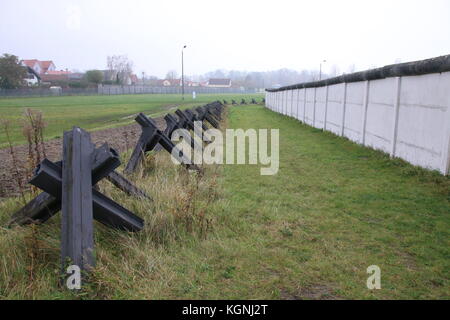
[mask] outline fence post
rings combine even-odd
[[[326,91],[325,95],[326,95],[325,100],[325,104],[324,121],[324,131],[326,131],[327,120],[328,108],[328,97],[329,87],[327,84],[326,89]]]
[[[291,112],[291,117],[294,118],[295,118],[295,114],[294,112],[296,105],[296,103],[294,107],[294,102],[296,101],[294,97],[294,93],[296,93],[297,89],[292,89],[292,97]],[[295,95],[296,97],[296,94]]]
[[[278,112],[278,92],[275,92],[274,95],[274,111],[277,112]]]
[[[283,112],[283,91],[280,91],[279,94],[279,113],[282,114]]]
[[[288,107],[289,98],[288,98],[290,90],[286,90],[286,115],[289,116],[289,110],[288,112],[289,106]]]
[[[445,175],[449,174],[450,166],[450,106],[447,106],[446,113],[445,111],[444,117],[445,115],[444,126],[444,132],[442,148],[441,154],[442,156],[441,173]]]
[[[279,107],[278,111],[281,115],[282,113],[283,97],[283,92],[281,91],[279,91]]]
[[[294,89],[289,90],[291,91],[291,105],[290,109],[291,109],[289,113],[289,117],[292,117],[292,113],[294,102]]]
[[[390,156],[395,158],[397,139],[398,126],[399,110],[400,105],[401,85],[401,77],[396,77],[395,82],[394,106],[394,115],[392,132],[391,141],[391,145]]]
[[[315,123],[316,107],[316,87],[314,87],[313,104],[313,117],[312,126],[315,127]]]
[[[280,97],[280,93],[278,90],[276,93],[276,112],[279,113]]]
[[[347,87],[347,83],[344,82],[343,85],[344,85],[342,103],[342,114],[340,135],[343,136],[344,136],[345,122],[346,104],[346,97]]]
[[[282,114],[282,91],[279,91],[278,94],[279,97],[278,98],[279,102],[278,100],[278,113]]]
[[[284,114],[284,91],[281,91],[280,94],[281,100],[280,113],[283,114]]]
[[[294,103],[295,99],[294,98],[294,94],[296,90],[297,89],[292,89],[291,96],[291,117],[295,118],[294,117]]]
[[[269,106],[270,109],[273,110],[273,102],[274,104],[273,97],[273,92],[269,92],[270,103]]]
[[[286,115],[289,116],[289,107],[288,102],[291,100],[288,98],[290,91],[290,90],[286,90]]]
[[[307,89],[305,86],[304,91],[304,100],[303,115],[303,123],[306,123],[306,102],[307,94],[306,94]]]
[[[274,92],[274,96],[273,101],[274,99],[273,103],[274,101],[274,111],[277,112],[278,112],[278,92]]]
[[[361,135],[361,145],[365,145],[366,130],[367,116],[368,107],[369,99],[370,82],[368,79],[365,83],[364,94],[363,98],[362,115]]]
[[[61,203],[62,209],[61,247],[62,270],[64,274],[68,257],[70,260],[70,264],[78,266],[81,270],[86,270],[94,266],[94,260],[93,251],[94,247],[93,232],[92,178],[91,169],[92,159],[91,159],[94,147],[91,142],[89,133],[78,128],[72,130],[64,133],[63,140],[62,192],[62,199]]]
[[[283,91],[279,91],[279,111],[278,111],[281,115],[283,111],[282,107],[283,105]]]
[[[273,112],[274,108],[275,102],[274,98],[275,94],[274,92],[270,92],[270,107]]]

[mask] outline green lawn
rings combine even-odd
[[[450,298],[450,179],[412,166],[400,160],[391,160],[385,154],[362,147],[349,141],[301,124],[297,121],[258,107],[231,110],[229,127],[256,128],[280,128],[280,168],[277,176],[260,176],[258,166],[230,166],[225,168],[224,185],[228,201],[224,215],[228,216],[225,253],[222,264],[236,267],[236,283],[223,289],[227,297],[269,298],[292,297],[393,298],[397,299],[426,298]],[[381,290],[371,291],[366,288],[366,267],[377,264],[381,269]]]
[[[135,121],[130,115],[140,112],[145,112],[150,115],[158,116],[168,112],[171,107],[177,106],[190,107],[211,102],[218,99],[226,99],[231,103],[232,98],[236,99],[239,103],[241,99],[258,98],[259,102],[264,95],[258,94],[251,95],[227,94],[218,95],[210,94],[199,94],[194,101],[191,95],[186,95],[183,103],[181,95],[173,94],[146,94],[144,95],[123,95],[101,96],[81,96],[49,97],[0,99],[0,119],[11,119],[12,132],[11,139],[14,144],[23,143],[27,140],[23,137],[21,121],[25,108],[41,110],[48,125],[45,131],[45,139],[62,136],[62,132],[69,129],[75,125],[89,130],[93,130],[123,125]],[[0,148],[5,147],[7,142],[3,131],[0,135]]]
[[[200,179],[173,165],[164,153],[149,157],[146,169],[133,178],[155,198],[154,202],[133,200],[112,189],[106,182],[100,187],[114,199],[146,219],[146,229],[133,235],[110,230],[96,223],[97,268],[88,287],[77,295],[57,287],[57,276],[59,268],[59,216],[40,227],[0,228],[0,256],[4,257],[0,269],[0,298],[30,298],[167,299],[446,299],[450,299],[450,178],[411,166],[400,160],[390,160],[385,154],[362,147],[349,141],[307,126],[258,106],[229,108],[229,128],[280,128],[280,169],[276,176],[260,176],[260,165],[229,165],[221,167],[208,167],[204,176]],[[368,290],[366,270],[371,264],[381,267],[381,290]],[[9,214],[21,206],[17,199],[0,203],[0,223],[5,223]]]

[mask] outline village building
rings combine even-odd
[[[208,87],[225,88],[230,88],[231,86],[231,79],[219,78],[212,78],[210,79],[209,79],[206,86]]]

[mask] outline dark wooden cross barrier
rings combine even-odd
[[[195,134],[200,138],[202,142],[210,143],[212,142],[208,134],[207,133],[208,127],[201,117],[200,116],[189,109],[185,109],[184,111],[185,119],[187,119],[186,124],[187,124],[187,128],[193,130],[194,134]],[[197,128],[197,130],[191,128],[195,128],[195,124],[199,124],[200,122],[201,127]],[[193,145],[197,145],[197,140],[195,139],[191,139],[192,142],[193,140]],[[177,114],[179,117],[181,116]]]
[[[196,108],[197,115],[199,119],[205,120],[211,124],[214,128],[219,128],[219,123],[220,121],[215,114],[213,114],[209,108],[206,107],[208,106],[204,106]]]
[[[203,106],[203,109],[211,114],[217,119],[220,121],[222,118],[221,113],[222,115],[223,107],[224,107],[222,103],[219,101],[215,101],[215,102],[207,104],[208,105]]]
[[[140,231],[143,227],[144,220],[139,217],[101,193],[91,186],[92,192],[93,218],[106,226],[122,230],[131,231]],[[37,168],[33,177],[30,181],[30,183],[39,188],[58,200],[59,200],[61,207],[62,191],[62,164],[54,163],[46,159],[44,159]],[[91,183],[93,184],[99,181],[102,178],[94,173],[91,165]]]
[[[223,104],[219,101],[217,101],[207,105],[212,113],[220,120],[222,120]]]
[[[195,121],[197,121],[201,122],[201,126],[203,131],[207,131],[209,129],[203,121],[203,120],[198,117],[192,110],[188,109],[184,110],[185,113],[186,114],[190,121],[195,123]]]
[[[181,151],[175,145],[165,133],[159,130],[154,120],[141,113],[134,120],[140,124],[142,132],[134,149],[130,159],[125,169],[125,173],[129,174],[135,171],[142,160],[144,154],[153,150],[158,143],[168,152],[177,157],[179,161],[189,169],[200,171],[199,168]]]
[[[214,128],[219,128],[219,120],[217,120],[215,116],[205,107],[197,107],[196,110],[199,119],[208,121]]]
[[[187,124],[186,123],[183,119],[177,118],[171,114],[167,114],[164,118],[166,122],[166,128],[164,131],[164,132],[169,138],[171,137],[173,132],[177,129],[187,128]]]
[[[182,119],[177,118],[173,115],[171,114],[167,114],[163,117],[166,123],[166,127],[163,133],[168,137],[171,139],[172,137],[173,132],[178,129],[184,129],[186,128],[186,124],[184,120]],[[159,151],[164,148],[159,143],[155,146],[154,151]]]
[[[149,200],[152,200],[144,191],[138,188],[132,183],[122,175],[115,171],[110,172],[107,177],[106,175],[106,180],[110,181],[114,186],[128,194],[128,195],[140,198],[145,198]]]
[[[179,118],[184,120],[186,124],[186,128],[193,131],[195,135],[199,137],[201,141],[206,140],[206,142],[210,142],[209,138],[203,134],[203,131],[209,130],[208,129],[204,123],[200,120],[198,120],[194,113],[190,112],[188,112],[188,110],[183,111],[179,109],[174,112]],[[201,127],[196,129],[194,121],[198,121],[202,123]],[[191,141],[196,141],[192,137]]]
[[[120,164],[119,156],[115,150],[111,148],[106,144],[94,150],[92,158],[92,182],[94,185],[102,179],[105,178],[118,188],[128,194],[133,196],[151,199],[144,192],[136,187],[129,181],[119,173],[113,170],[117,168]],[[61,210],[61,201],[55,197],[46,192],[42,192],[23,207],[12,215],[9,225],[17,224],[22,225],[32,223],[44,223],[54,215]],[[62,162],[56,162],[55,165],[62,168]]]
[[[111,174],[120,163],[116,153],[111,151],[106,145],[96,149],[91,141],[89,133],[76,126],[73,130],[64,132],[63,143],[63,162],[54,163],[45,158],[36,169],[30,183],[45,191],[43,198],[52,202],[52,211],[45,213],[47,219],[60,208],[62,213],[61,236],[61,263],[63,275],[68,265],[76,265],[82,270],[89,270],[95,266],[94,251],[94,233],[93,218],[110,227],[131,231],[140,231],[143,227],[143,220],[96,190],[93,186],[103,178]]]
[[[91,158],[95,147],[91,141],[89,133],[78,128],[75,128],[71,131],[64,132],[63,141],[62,186],[60,192],[62,210],[61,245],[61,258],[63,274],[66,267],[67,259],[72,264],[76,265],[83,270],[88,270],[95,265],[94,256],[94,239],[92,191]]]
[[[189,130],[187,122],[188,122],[186,118],[175,117],[175,116],[171,114],[167,114],[164,118],[166,122],[166,127],[164,131],[164,133],[167,137],[171,139],[172,137],[173,132],[178,129],[185,129]],[[192,149],[195,149],[195,147],[202,148],[202,146],[199,146],[196,140],[191,138],[190,141]],[[159,151],[164,148],[158,143],[154,149],[154,151]]]

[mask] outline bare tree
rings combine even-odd
[[[226,78],[228,73],[226,70],[217,69],[217,70],[210,72],[206,73],[205,76],[209,78]]]
[[[351,64],[348,68],[348,70],[347,68],[348,73],[354,73],[356,71],[356,67],[355,64]]]
[[[178,77],[177,71],[175,70],[169,70],[167,74],[166,75],[166,79],[173,80],[173,79],[177,79]]]
[[[107,67],[110,73],[108,80],[115,80],[121,84],[126,84],[127,77],[128,79],[132,73],[133,64],[131,60],[130,61],[126,55],[113,55],[107,57]]]
[[[331,67],[329,76],[332,77],[336,77],[340,75],[341,73],[339,67],[335,64],[333,65],[331,66],[333,67]]]

